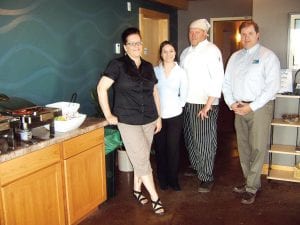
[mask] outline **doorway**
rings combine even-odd
[[[222,54],[224,67],[225,69],[229,58],[233,53],[241,48],[240,42],[239,29],[240,24],[245,21],[251,20],[251,17],[227,17],[225,18],[211,18],[210,21],[211,26],[210,35],[210,39],[214,44],[218,46]],[[219,106],[220,113],[218,119],[218,131],[223,132],[234,132],[234,114],[227,106],[224,100],[223,95],[220,99]]]
[[[251,20],[251,17],[226,17],[224,18],[211,18],[210,21],[212,28],[211,26],[210,35],[210,39],[214,44],[218,46],[221,51],[223,59],[224,66],[226,67],[227,62],[232,53],[240,49],[241,48],[240,44],[239,27],[242,22],[246,21]]]
[[[167,14],[148,9],[140,8],[139,11],[139,27],[143,41],[143,48],[142,57],[153,64],[153,66],[158,65],[159,61],[159,49],[160,43],[164,41],[169,39],[169,15]]]

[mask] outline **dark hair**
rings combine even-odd
[[[139,29],[134,27],[130,27],[123,31],[121,38],[122,38],[123,45],[126,45],[127,43],[127,38],[128,36],[133,34],[137,34],[141,37]]]
[[[175,51],[175,59],[173,60],[177,61],[177,51],[174,44],[169,41],[166,40],[164,41],[160,44],[159,53],[160,60],[163,62],[163,59],[161,55],[162,51],[163,48],[167,45],[169,45],[173,47]]]
[[[244,21],[244,23],[243,21],[239,27],[239,31],[241,34],[241,30],[246,27],[253,26],[257,34],[258,32],[259,34],[259,28],[257,24],[258,23],[256,23],[253,21]]]

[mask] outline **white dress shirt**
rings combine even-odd
[[[222,85],[224,77],[224,72],[221,52],[215,45],[208,41],[204,40],[194,47],[190,46],[183,51],[180,57],[180,63],[183,68],[186,72],[188,79],[189,86],[188,93],[187,102],[194,104],[206,104],[209,97],[216,97],[212,105],[216,105],[219,103],[219,99],[221,95]]]
[[[184,106],[186,102],[188,84],[186,75],[184,70],[176,63],[168,77],[165,74],[164,69],[162,64],[154,68],[155,74],[158,80],[158,84],[157,85],[160,99],[161,111],[161,117],[165,119],[174,117],[180,115]]]
[[[223,92],[226,103],[229,107],[234,103],[238,101],[251,101],[250,108],[254,111],[264,106],[269,101],[274,99],[280,87],[280,63],[278,57],[270,50],[258,44],[249,49],[242,49],[234,53],[230,58],[227,65],[223,87]]]

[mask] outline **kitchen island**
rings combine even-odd
[[[46,129],[37,129],[34,135],[41,138],[34,144],[18,146],[15,150],[0,156],[0,182],[1,186],[0,205],[0,225],[40,225],[42,224],[53,225],[77,224],[83,219],[100,204],[106,200],[106,181],[105,162],[104,139],[104,126],[108,125],[104,119],[94,118],[87,118],[80,128],[64,133],[56,133],[54,138],[48,139],[43,139],[43,136],[47,136]]]

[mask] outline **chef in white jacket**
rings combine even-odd
[[[217,118],[219,109],[218,106],[221,95],[222,84],[224,77],[224,73],[222,57],[221,53],[217,46],[207,40],[210,25],[206,19],[199,19],[192,22],[189,27],[189,36],[190,46],[183,51],[180,58],[180,64],[186,72],[188,80],[188,87],[187,103],[184,112],[184,134],[186,146],[188,152],[191,165],[196,172],[201,184],[197,190],[202,193],[209,192],[214,184],[213,169],[217,146]]]

